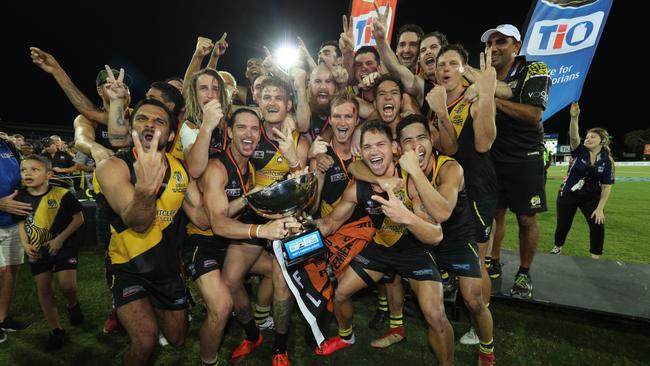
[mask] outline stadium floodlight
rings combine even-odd
[[[293,66],[294,66],[298,58],[299,54],[297,48],[289,45],[281,45],[277,50],[275,54],[276,55],[276,59],[280,67],[281,67],[285,70],[289,70]]]

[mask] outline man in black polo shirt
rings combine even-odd
[[[71,155],[58,149],[57,145],[55,140],[50,137],[42,138],[42,142],[44,147],[44,151],[42,155],[50,160],[52,164],[52,170],[57,174],[65,174],[70,173],[76,170],[75,164]]]
[[[521,37],[517,28],[509,24],[503,24],[482,34],[481,41],[491,48],[491,62],[497,73],[497,80],[507,82],[513,93],[510,99],[495,98],[497,136],[491,148],[491,156],[494,162],[499,186],[499,195],[495,219],[497,223],[492,258],[492,267],[491,278],[500,276],[499,251],[505,228],[505,214],[507,207],[516,214],[519,228],[520,266],[510,293],[513,297],[532,298],[532,280],[528,272],[533,260],[539,236],[536,213],[547,211],[544,182],[543,141],[542,113],[546,106],[551,81],[547,65],[542,62],[527,61],[524,56],[517,56],[521,48]]]

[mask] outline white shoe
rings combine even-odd
[[[261,331],[266,330],[270,330],[274,329],[274,321],[273,317],[269,316],[264,320],[264,322],[260,324],[258,324],[258,327]]]
[[[162,333],[159,333],[159,342],[160,346],[167,346],[169,344],[167,340]]]
[[[550,254],[558,255],[561,254],[562,250],[562,247],[554,246],[552,250],[551,249]]]
[[[475,345],[480,343],[480,341],[473,327],[471,329],[460,338],[460,343],[466,345]]]

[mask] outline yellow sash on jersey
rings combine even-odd
[[[449,114],[451,123],[454,127],[457,136],[459,136],[469,115],[472,103],[465,101],[460,101],[453,107]]]
[[[39,249],[42,245],[54,237],[50,230],[57,216],[63,197],[69,190],[59,187],[51,186],[49,191],[41,199],[38,206],[33,214],[27,217],[25,222],[26,230],[29,242],[35,249]]]
[[[277,181],[283,180],[285,176],[290,170],[287,160],[278,148],[275,154],[263,168],[256,171],[255,176],[256,184],[264,187],[268,186]],[[297,131],[293,131],[292,133],[294,141],[294,147],[297,148],[300,135]]]
[[[398,242],[407,231],[406,225],[397,223],[386,216],[383,221],[381,227],[376,230],[374,238],[375,243],[384,246],[389,247]],[[407,173],[403,170],[401,174],[404,183],[400,191],[396,193],[397,198],[400,199],[409,210],[413,209],[412,202],[407,192]]]
[[[163,240],[163,232],[168,226],[172,224],[177,213],[181,208],[189,180],[188,175],[179,160],[178,160],[169,153],[165,153],[169,165],[170,173],[167,185],[162,194],[156,201],[156,217],[150,227],[143,233],[137,233],[131,229],[127,229],[119,233],[111,225],[111,238],[109,246],[109,254],[113,264],[119,264],[126,263],[157,245]]]

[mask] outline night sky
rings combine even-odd
[[[79,88],[96,103],[100,103],[94,84],[95,76],[105,63],[117,68],[124,67],[134,80],[131,90],[134,102],[142,97],[151,82],[173,76],[182,76],[194,50],[197,36],[202,35],[216,40],[226,31],[229,48],[217,67],[234,73],[239,82],[244,83],[245,59],[251,55],[263,55],[262,45],[273,48],[284,40],[295,43],[296,36],[301,36],[314,56],[321,41],[337,40],[341,30],[341,15],[349,12],[349,1],[239,1],[150,1],[134,2],[54,1],[41,4],[26,1],[12,2],[3,5],[2,39],[4,44],[2,55],[4,95],[0,111],[2,121],[64,125],[70,125],[77,114],[52,77],[31,64],[28,47],[35,46],[53,54]],[[645,83],[647,78],[641,76],[645,62],[635,56],[645,45],[630,40],[626,35],[641,26],[631,18],[636,11],[619,1],[614,3],[584,87],[581,103],[581,134],[588,127],[599,126],[608,128],[620,147],[624,133],[634,129],[648,127],[647,116],[631,115],[641,104],[638,84]],[[418,23],[426,32],[438,30],[448,35],[449,42],[461,42],[470,51],[470,64],[478,66],[478,54],[484,48],[479,39],[483,31],[502,23],[510,23],[522,29],[530,7],[530,1],[443,2],[399,0],[394,29],[406,23]],[[567,107],[545,123],[546,132],[565,132],[568,128],[569,115]]]

